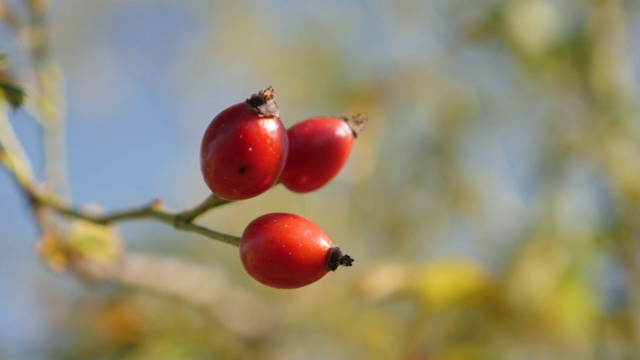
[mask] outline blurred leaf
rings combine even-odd
[[[25,96],[24,89],[17,85],[11,81],[0,77],[0,89],[4,98],[14,109],[19,107],[23,104]]]
[[[96,224],[81,220],[72,221],[69,231],[64,234],[53,228],[46,228],[36,246],[36,250],[46,264],[54,271],[59,272],[73,266],[75,270],[83,271],[96,266],[111,264],[121,257],[122,247],[120,239],[114,227]]]
[[[438,310],[459,305],[463,303],[473,302],[484,298],[491,286],[491,280],[486,272],[482,267],[467,260],[459,259],[442,259],[433,263],[425,264],[409,265],[397,263],[376,263],[372,268],[365,271],[366,275],[359,281],[359,290],[365,298],[376,301],[385,299],[400,293],[418,296],[427,308]]]
[[[589,291],[583,282],[577,276],[569,276],[559,284],[554,294],[553,299],[547,312],[548,320],[563,336],[569,340],[587,341],[593,336],[596,329],[597,311],[597,307],[594,301],[594,294]]]
[[[566,255],[558,244],[551,238],[542,237],[534,239],[525,246],[515,264],[506,283],[506,296],[509,303],[516,311],[528,314],[540,314],[553,299],[553,295],[566,264]]]
[[[407,284],[409,290],[419,296],[428,308],[438,310],[480,300],[486,295],[491,283],[489,276],[483,268],[467,260],[457,259],[445,259],[413,269]]]
[[[143,312],[136,305],[134,301],[129,301],[125,298],[116,298],[103,305],[97,310],[93,325],[96,332],[100,335],[102,340],[108,342],[113,346],[119,347],[136,343],[141,340],[147,322],[143,315]]]
[[[0,52],[0,91],[5,100],[14,108],[18,108],[23,104],[25,96],[25,92],[23,88],[19,86],[12,76],[7,73],[8,62],[8,58],[7,54]]]
[[[76,259],[89,261],[89,262],[101,264],[108,264],[112,263],[118,259],[122,252],[122,246],[119,237],[114,227],[86,222],[88,221],[77,220],[72,223],[69,234],[67,238],[67,246],[69,251]]]
[[[61,239],[60,234],[52,228],[48,227],[44,229],[39,241],[36,244],[36,251],[48,267],[55,272],[60,272],[66,269],[69,265],[65,244]]]
[[[557,40],[559,36],[559,32],[560,16],[554,3],[548,0],[513,0],[507,4],[504,15],[506,34],[517,48],[527,54],[533,56],[545,53]],[[531,31],[534,27],[537,31]]]

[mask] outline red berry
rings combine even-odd
[[[359,114],[350,119],[329,117],[316,117],[305,120],[293,126],[287,130],[289,141],[289,151],[286,164],[279,181],[291,191],[301,193],[313,191],[323,186],[336,176],[348,159],[354,139],[363,128],[367,118]]]
[[[262,216],[254,220],[247,226],[242,235],[239,246],[241,260],[246,270],[253,278],[266,285],[276,288],[298,288],[312,283],[320,279],[330,271],[335,271],[339,265],[351,266],[353,259],[342,253],[319,227],[310,221],[297,215],[284,213],[270,213]]]
[[[288,141],[286,130],[280,121],[278,108],[274,100],[273,88],[269,87],[251,96],[244,102],[232,106],[224,110],[215,117],[206,130],[202,140],[200,156],[201,170],[205,181],[211,191],[225,200],[239,200],[254,197],[266,191],[276,183],[284,167],[288,150]]]

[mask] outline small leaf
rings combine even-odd
[[[419,296],[428,308],[438,310],[455,307],[464,304],[469,304],[486,299],[491,287],[491,281],[485,269],[479,265],[466,259],[442,259],[442,260],[416,267],[412,271],[412,276],[407,282],[407,289]]]
[[[14,109],[19,107],[23,104],[25,95],[24,89],[19,86],[4,79],[0,80],[0,89],[2,92],[5,99]]]
[[[119,236],[115,228],[108,226],[95,224],[80,220],[72,222],[66,243],[69,250],[75,258],[89,261],[93,263],[108,264],[112,263],[118,259],[122,252],[122,248]]]

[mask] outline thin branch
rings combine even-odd
[[[24,155],[21,144],[15,136],[13,129],[6,116],[6,105],[0,101],[0,162],[28,197],[36,213],[39,208],[46,208],[66,216],[100,224],[107,224],[120,221],[128,221],[142,219],[152,219],[170,225],[179,230],[191,232],[232,245],[238,246],[240,238],[215,231],[194,223],[193,220],[207,211],[229,202],[216,196],[212,195],[193,208],[180,212],[171,212],[164,208],[161,202],[157,200],[145,205],[135,208],[112,212],[105,215],[99,215],[74,208],[63,201],[59,197],[52,193],[38,188],[32,172],[28,158]]]
[[[47,182],[51,190],[46,190],[38,187],[29,161],[7,118],[7,111],[5,103],[0,103],[0,164],[4,166],[29,199],[39,223],[43,221],[41,210],[50,210],[65,216],[100,224],[143,219],[155,220],[170,225],[179,230],[191,232],[236,246],[239,244],[239,238],[209,229],[192,222],[199,216],[211,209],[229,202],[214,195],[210,196],[194,208],[179,212],[172,212],[165,209],[159,200],[140,207],[99,215],[74,208],[62,199],[66,197],[66,176],[64,160],[64,136],[62,131],[64,118],[62,111],[63,100],[60,71],[50,52],[50,31],[47,20],[48,2],[41,0],[28,0],[26,4],[28,15],[27,27],[28,51],[32,58],[35,75],[41,92],[34,97],[36,107],[40,115],[43,133],[45,161],[45,171]],[[19,29],[17,21],[5,6],[0,5],[0,19]]]
[[[200,204],[192,209],[186,210],[178,214],[177,215],[177,220],[183,223],[187,223],[191,222],[204,213],[209,210],[214,208],[225,204],[231,202],[221,198],[214,194],[212,194]]]
[[[6,166],[17,182],[22,188],[32,186],[34,178],[32,167],[30,162],[8,119],[8,105],[0,100],[0,164]]]
[[[194,223],[195,219],[207,211],[230,202],[214,195],[210,196],[194,208],[179,212],[172,212],[165,209],[160,201],[154,201],[149,204],[135,208],[112,212],[105,215],[98,215],[73,208],[53,193],[38,188],[28,159],[7,118],[7,107],[4,102],[0,102],[0,164],[4,166],[19,186],[29,198],[37,216],[40,212],[36,210],[46,208],[66,216],[100,224],[106,224],[121,221],[128,221],[142,219],[152,219],[170,225],[179,230],[191,232],[232,245],[238,246],[240,238],[215,231]]]
[[[73,208],[66,204],[58,198],[47,193],[36,192],[31,189],[25,189],[29,193],[32,203],[35,207],[44,206],[63,215],[99,224],[108,224],[120,221],[128,221],[146,219],[155,220],[170,225],[179,230],[191,232],[235,246],[239,245],[240,238],[213,230],[194,223],[189,218],[185,218],[184,214],[191,216],[194,214],[201,214],[214,207],[212,203],[206,201],[192,209],[181,212],[172,212],[164,208],[161,201],[156,200],[147,205],[135,208],[118,211],[114,211],[104,215],[99,215]],[[207,208],[203,207],[203,203],[208,203]]]

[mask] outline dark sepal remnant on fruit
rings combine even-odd
[[[252,94],[246,99],[246,103],[248,104],[252,111],[256,113],[261,116],[270,116],[279,117],[279,108],[275,101],[275,92],[274,87],[270,86],[261,90],[256,94]]]
[[[335,271],[340,265],[345,266],[352,266],[352,264],[355,260],[348,255],[347,254],[343,254],[339,247],[335,246],[331,248],[329,256],[327,260],[326,267],[331,271]]]
[[[365,129],[367,121],[368,121],[368,117],[359,113],[350,117],[343,117],[343,119],[349,126],[352,131],[354,138],[357,138],[360,133]]]

